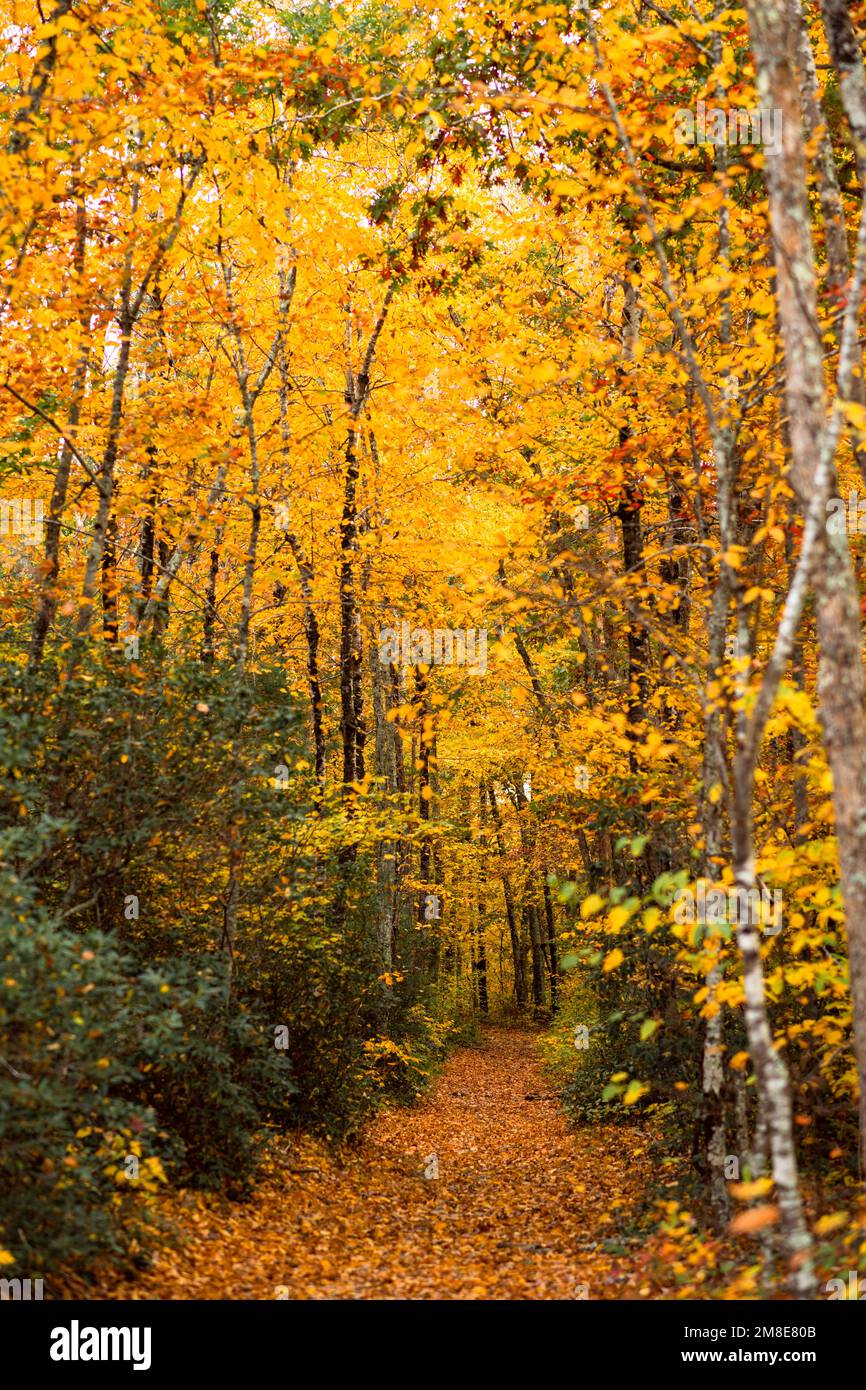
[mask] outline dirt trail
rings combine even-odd
[[[272,1299],[276,1298],[546,1299],[639,1297],[637,1271],[627,1258],[604,1252],[601,1243],[617,1234],[618,1212],[627,1212],[644,1185],[647,1166],[645,1135],[634,1129],[596,1127],[571,1134],[540,1068],[533,1034],[490,1029],[481,1047],[455,1051],[427,1098],[415,1108],[387,1111],[373,1123],[362,1145],[338,1166],[317,1147],[305,1141],[246,1204],[230,1205],[188,1194],[167,1203],[182,1232],[179,1245],[160,1254],[144,1277],[100,1290],[100,1297]],[[439,1177],[424,1178],[425,1161],[435,1155]]]

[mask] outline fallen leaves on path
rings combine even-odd
[[[185,1193],[167,1199],[166,1206],[180,1233],[177,1245],[158,1254],[148,1272],[133,1281],[103,1283],[97,1297],[153,1299],[561,1299],[638,1297],[633,1263],[601,1248],[648,1183],[647,1137],[637,1128],[594,1127],[572,1132],[541,1070],[533,1034],[491,1029],[480,1046],[455,1051],[428,1096],[418,1106],[381,1113],[357,1150],[340,1164],[309,1140],[303,1141],[246,1204],[234,1205]]]

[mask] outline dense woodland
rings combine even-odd
[[[529,1030],[572,1125],[648,1135],[652,1167],[637,1220],[668,1274],[670,1296],[816,1297],[863,1262],[866,1131],[866,717],[863,632],[866,433],[862,305],[866,272],[866,4],[748,0],[744,10],[702,0],[517,3],[507,0],[3,0],[0,84],[0,1255],[6,1275],[89,1278],[105,1264],[142,1270],[161,1241],[160,1210],[177,1189],[254,1201],[277,1144],[316,1140],[328,1154],[351,1152],[375,1114],[417,1103],[453,1046],[483,1045],[486,1025]]]

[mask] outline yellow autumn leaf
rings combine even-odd
[[[629,1084],[622,1098],[623,1104],[628,1106],[634,1104],[643,1096],[649,1092],[650,1088],[647,1084],[633,1079]]]
[[[814,1227],[815,1233],[822,1236],[844,1228],[850,1224],[851,1216],[847,1211],[838,1211],[819,1218]]]
[[[728,1184],[728,1190],[737,1200],[748,1201],[761,1196],[765,1196],[774,1188],[773,1180],[767,1176],[749,1182],[733,1183]]]
[[[629,920],[631,914],[627,908],[622,905],[617,905],[612,909],[607,918],[606,926],[609,931],[615,933]]]
[[[581,904],[580,911],[580,915],[584,920],[590,916],[598,912],[604,905],[604,899],[596,894],[590,894]]]
[[[661,909],[655,906],[651,906],[645,910],[642,916],[642,924],[646,933],[651,933],[655,928],[659,922],[662,916]]]

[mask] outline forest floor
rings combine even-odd
[[[454,1051],[426,1097],[415,1107],[386,1110],[373,1121],[359,1146],[336,1160],[312,1140],[295,1143],[247,1203],[231,1203],[191,1192],[168,1195],[159,1205],[177,1229],[173,1243],[159,1250],[147,1272],[127,1280],[104,1279],[84,1296],[105,1298],[172,1299],[524,1299],[627,1298],[645,1295],[638,1255],[622,1255],[621,1235],[648,1184],[648,1136],[638,1128],[594,1126],[571,1131],[541,1067],[534,1033],[491,1028],[480,1045]],[[439,1177],[425,1177],[431,1156],[436,1157]]]

